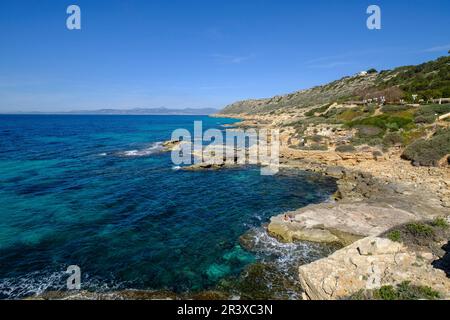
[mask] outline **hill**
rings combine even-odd
[[[288,111],[318,105],[336,102],[357,101],[376,98],[384,96],[388,102],[397,103],[402,99],[408,102],[435,99],[445,97],[450,97],[450,56],[414,66],[405,66],[394,69],[378,72],[372,69],[360,74],[345,77],[339,80],[317,87],[271,98],[240,101],[225,107],[219,114],[263,114],[278,111]]]

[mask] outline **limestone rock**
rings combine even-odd
[[[343,177],[345,172],[345,168],[337,166],[331,166],[327,168],[325,174],[332,177],[337,178],[339,179]]]
[[[171,140],[164,142],[162,145],[165,151],[170,151],[175,150],[179,148],[182,142],[183,141],[175,140]]]
[[[401,244],[377,237],[368,237],[354,243],[349,246],[337,251],[328,257],[303,266],[299,267],[299,276],[301,285],[307,297],[314,300],[331,299],[340,299],[345,298],[361,290],[375,289],[385,285],[395,285],[405,281],[411,281],[411,284],[428,286],[440,292],[444,298],[448,298],[450,294],[450,280],[442,270],[433,268],[431,264]]]
[[[296,240],[302,240],[316,242],[337,242],[346,245],[367,236],[376,236],[388,230],[397,225],[412,221],[419,220],[419,217],[410,212],[388,206],[376,205],[372,205],[365,202],[356,202],[354,203],[328,203],[309,206],[296,211],[291,212],[286,215],[280,215],[272,218],[268,228],[269,233],[283,241],[290,242]],[[290,219],[285,219],[287,215]]]
[[[340,239],[329,231],[324,229],[316,228],[305,228],[301,226],[295,222],[286,222],[282,220],[284,218],[276,217],[271,219],[271,222],[268,227],[268,232],[273,236],[284,242],[302,241],[309,241],[314,242],[327,243],[340,242]]]

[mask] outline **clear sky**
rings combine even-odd
[[[184,107],[221,107],[240,99],[267,97],[310,87],[370,68],[385,69],[407,64],[417,64],[446,54],[450,48],[450,0],[347,0],[343,1],[257,0],[54,0],[0,0],[0,111],[54,111],[107,108],[159,107],[179,108]],[[82,31],[69,31],[66,27],[66,8],[73,3],[79,5],[82,12]],[[382,12],[382,30],[369,31],[366,26],[366,9],[371,4],[380,5]]]

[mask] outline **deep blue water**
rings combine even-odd
[[[82,270],[82,288],[92,290],[134,288],[139,289],[167,289],[179,292],[209,288],[225,277],[239,274],[245,266],[257,260],[259,256],[241,249],[237,238],[252,227],[267,222],[272,215],[326,199],[335,189],[334,181],[305,173],[285,171],[275,176],[261,176],[258,168],[229,169],[220,171],[196,172],[174,170],[169,153],[159,152],[154,143],[169,140],[172,130],[179,128],[192,129],[194,120],[202,120],[204,129],[216,127],[235,120],[188,116],[89,116],[9,115],[0,117],[0,298],[12,298],[64,287],[67,276],[63,273],[69,265],[78,265]]]

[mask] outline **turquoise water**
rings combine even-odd
[[[169,140],[172,130],[179,128],[193,129],[193,120],[202,120],[204,129],[217,127],[235,120],[190,116],[0,116],[0,298],[17,298],[47,290],[64,289],[67,277],[64,273],[68,265],[79,265],[82,272],[82,288],[90,290],[147,289],[166,289],[179,292],[209,289],[223,278],[239,274],[245,266],[261,258],[258,254],[246,251],[239,246],[238,237],[250,229],[265,223],[272,215],[326,199],[336,188],[334,181],[302,172],[284,171],[275,176],[261,176],[258,168],[252,167],[203,172],[176,170],[171,162],[170,153],[161,152],[158,142]]]

